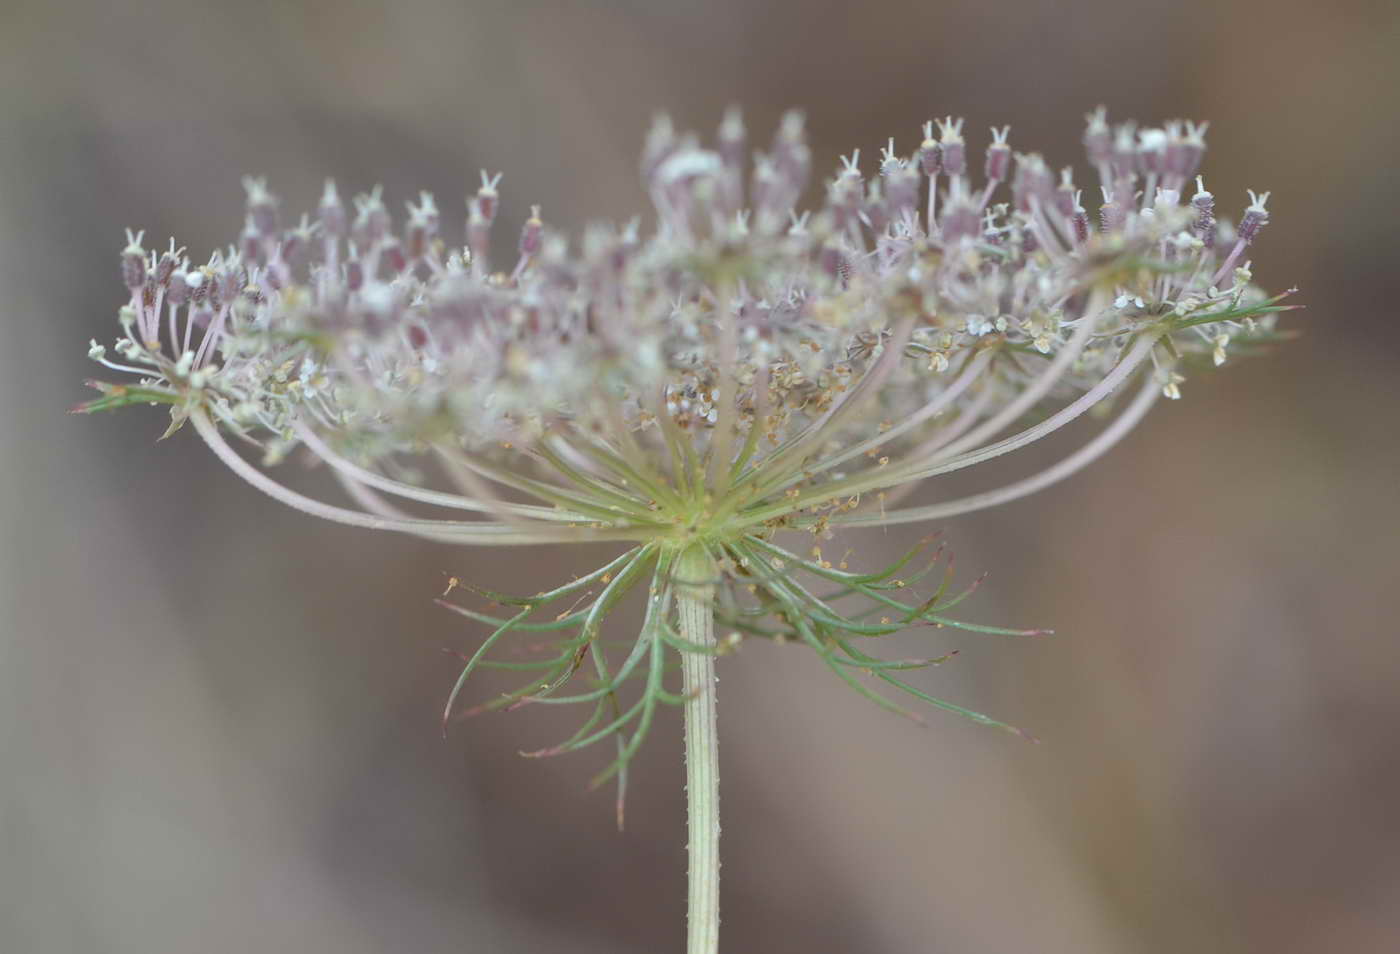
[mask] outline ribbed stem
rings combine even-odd
[[[712,652],[682,652],[682,667],[685,693],[689,697],[684,708],[689,843],[688,954],[715,954],[718,950],[719,908],[719,788],[715,658]],[[716,645],[713,622],[713,599],[716,568],[708,552],[697,546],[682,554],[677,566],[677,595],[681,638],[712,650]]]

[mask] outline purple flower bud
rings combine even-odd
[[[185,303],[190,297],[191,288],[187,281],[187,274],[183,271],[175,271],[170,276],[165,299],[173,306],[179,306]]]
[[[345,210],[332,180],[326,180],[318,212],[318,220],[323,235],[330,239],[343,238],[346,233],[347,219]]]
[[[1078,196],[1076,192],[1076,207],[1071,218],[1072,228],[1076,244],[1082,244],[1088,241],[1090,233],[1090,224],[1087,212],[1078,202]]]
[[[247,193],[246,205],[247,215],[251,229],[260,236],[273,236],[278,230],[278,201],[266,188],[266,180],[250,177],[244,177],[243,184]]]
[[[1039,249],[1040,245],[1039,241],[1036,236],[1035,232],[1028,228],[1021,231],[1021,248],[1023,256],[1028,256],[1032,255]]]
[[[921,170],[925,176],[933,176],[939,173],[942,167],[942,152],[941,147],[933,137],[933,124],[931,120],[923,125],[923,139],[918,154],[918,161]]]
[[[1064,167],[1061,171],[1061,180],[1059,185],[1056,189],[1052,201],[1052,205],[1061,215],[1067,219],[1073,218],[1077,209],[1079,209],[1078,193],[1072,179],[1072,167]]]
[[[162,286],[169,283],[172,275],[179,261],[177,252],[173,250],[173,241],[172,250],[162,253],[156,264],[155,273],[155,281]]]
[[[1269,215],[1265,205],[1271,193],[1267,192],[1256,195],[1253,190],[1247,190],[1251,200],[1251,204],[1246,210],[1237,228],[1237,237],[1247,245],[1252,243],[1257,234],[1269,221]]]
[[[263,245],[262,234],[258,229],[250,213],[245,221],[245,226],[239,238],[239,250],[243,257],[251,261],[261,261]]]
[[[351,291],[358,291],[362,286],[364,282],[364,269],[361,261],[357,258],[352,258],[346,261],[346,286]]]
[[[965,174],[967,168],[966,163],[965,147],[963,143],[951,143],[945,142],[941,144],[943,159],[944,171],[951,175],[960,175]]]
[[[1163,153],[1162,167],[1165,175],[1172,179],[1186,174],[1181,171],[1186,157],[1183,151],[1184,143],[1180,121],[1175,120],[1164,123],[1165,141]]]
[[[283,240],[275,256],[292,268],[303,262],[310,247],[311,241],[315,234],[315,227],[310,225],[308,216],[303,214],[297,227],[284,233]]]
[[[894,152],[894,138],[890,136],[887,146],[882,149],[879,172],[882,177],[889,177],[903,165],[903,161]]]
[[[769,156],[760,155],[755,158],[750,189],[750,204],[757,211],[760,227],[781,222],[783,217],[791,206],[791,202],[796,193],[784,179],[780,170]]]
[[[939,121],[941,153],[944,171],[951,175],[963,175],[966,171],[965,144],[962,135],[963,119],[949,117]]]
[[[993,140],[986,153],[984,171],[986,179],[990,182],[1001,182],[1005,180],[1011,161],[1011,151],[1007,142],[1010,126],[1005,126],[998,130],[995,126],[991,129]]]
[[[850,157],[842,157],[843,169],[831,185],[828,197],[828,202],[839,227],[844,228],[858,213],[864,198],[864,183],[858,168],[859,150],[855,150]]]
[[[392,273],[399,274],[406,270],[408,266],[408,259],[399,240],[391,236],[381,244],[381,254],[384,261]]]
[[[1100,208],[1100,222],[1101,232],[1110,233],[1121,231],[1124,227],[1127,219],[1127,208],[1116,199],[1119,192],[1128,192],[1120,185],[1119,189],[1111,190],[1107,186],[1103,187],[1104,201]]]
[[[772,158],[793,196],[794,200],[806,186],[811,166],[811,152],[805,140],[804,117],[800,111],[793,110],[785,113],[775,136],[772,151]]]
[[[189,289],[190,299],[193,305],[201,305],[207,300],[211,286],[205,271],[198,269],[186,273],[185,282]]]
[[[1134,176],[1137,172],[1137,153],[1134,124],[1130,122],[1119,126],[1115,131],[1110,165],[1114,182]]]
[[[1165,154],[1168,141],[1167,133],[1163,129],[1149,128],[1140,131],[1138,135],[1137,156],[1137,169],[1145,175],[1161,176],[1165,170]]]
[[[477,205],[473,203],[469,212],[467,227],[467,245],[472,257],[473,263],[484,269],[489,251],[489,236],[491,223],[483,216]]]
[[[1099,167],[1106,167],[1114,158],[1114,146],[1112,133],[1106,121],[1106,108],[1100,105],[1095,111],[1086,115],[1087,125],[1083,140],[1090,162]]]
[[[424,191],[420,195],[420,203],[417,207],[410,203],[405,203],[410,216],[405,228],[406,255],[415,262],[425,255],[432,240],[438,234],[439,216],[432,195]]]
[[[290,268],[286,261],[279,256],[269,261],[264,271],[264,275],[267,285],[275,290],[279,290],[290,284],[291,278]]]
[[[862,211],[873,233],[880,235],[884,233],[891,220],[891,215],[885,204],[879,179],[869,182],[866,199],[863,206]]]
[[[365,248],[371,248],[388,232],[391,224],[390,216],[382,200],[380,187],[376,186],[372,192],[354,197],[357,215],[352,229],[352,233],[357,244]]]
[[[1045,208],[1052,207],[1055,196],[1055,189],[1053,175],[1041,156],[1037,154],[1024,154],[1016,157],[1016,169],[1012,185],[1015,208],[1021,211],[1031,210],[1033,200]]]
[[[229,263],[223,270],[215,276],[215,285],[220,301],[230,304],[235,299],[244,283],[241,269],[236,261]]]
[[[718,132],[718,150],[723,164],[723,201],[725,213],[730,214],[736,213],[743,203],[743,172],[745,160],[746,132],[740,111],[737,107],[730,107],[726,112]]]
[[[421,325],[417,323],[406,324],[404,329],[407,340],[411,348],[415,350],[422,350],[429,344],[430,338],[428,331]]]
[[[497,188],[502,178],[503,172],[490,177],[483,169],[481,175],[482,184],[478,190],[473,205],[474,209],[486,223],[488,227],[494,222],[498,210],[499,198]]]
[[[1179,123],[1168,124],[1168,143],[1165,164],[1168,175],[1179,176],[1183,182],[1196,173],[1204,154],[1205,148],[1204,133],[1210,123],[1194,123],[1187,121],[1184,136]]]
[[[533,205],[531,209],[531,216],[523,225],[518,247],[519,254],[523,257],[533,256],[540,249],[543,225],[540,216],[540,205]]]
[[[1216,232],[1216,220],[1214,210],[1214,196],[1204,188],[1202,177],[1197,176],[1197,190],[1190,203],[1195,214],[1191,227],[1192,233],[1209,249],[1215,244]]]
[[[963,238],[974,237],[980,234],[981,230],[980,210],[977,203],[967,193],[965,189],[950,191],[946,209],[940,220],[943,240],[945,244],[951,244]]]
[[[423,257],[427,250],[429,242],[429,236],[425,227],[419,223],[409,222],[405,229],[405,245],[404,252],[409,259],[417,261]]]
[[[128,228],[127,232],[128,244],[123,250],[121,259],[124,284],[130,291],[135,292],[143,287],[147,272],[147,256],[140,243],[144,232],[133,234]]]
[[[886,202],[890,218],[897,222],[906,212],[914,210],[917,205],[921,186],[921,178],[919,172],[910,164],[904,163],[885,179]]]

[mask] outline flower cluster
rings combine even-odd
[[[1176,398],[1191,358],[1221,364],[1232,351],[1271,338],[1279,300],[1254,287],[1247,252],[1269,219],[1266,194],[1254,195],[1236,223],[1219,216],[1199,174],[1205,124],[1110,127],[1102,109],[1089,116],[1083,142],[1099,182],[1092,215],[1070,168],[1056,174],[1038,153],[1013,153],[1007,129],[994,129],[977,179],[959,118],[926,124],[912,153],[887,144],[871,176],[853,152],[829,180],[817,208],[799,211],[813,165],[800,114],[789,114],[752,162],[741,116],[729,113],[710,147],[658,120],[645,143],[640,170],[655,209],[655,225],[594,226],[573,246],[532,211],[508,262],[491,260],[501,177],[483,174],[460,233],[445,228],[430,194],[409,203],[398,227],[378,189],[346,205],[329,182],[315,212],[289,226],[264,181],[247,179],[247,221],[236,243],[196,266],[180,247],[148,252],[133,234],[121,256],[128,294],[113,358],[94,341],[90,357],[136,380],[107,384],[84,411],[137,403],[168,403],[240,475],[283,502],[331,520],[473,545],[628,540],[628,555],[577,585],[602,589],[583,610],[563,614],[577,634],[514,701],[549,697],[594,645],[601,616],[650,567],[652,608],[640,648],[683,645],[666,621],[674,555],[686,547],[707,547],[733,598],[722,601],[737,632],[784,633],[811,642],[848,681],[853,668],[894,678],[848,640],[939,616],[943,603],[888,605],[881,578],[840,572],[820,557],[820,544],[836,527],[929,520],[1026,495],[1084,466],[1129,431],[1159,395]],[[1014,451],[1098,407],[1136,378],[1137,392],[1105,427],[1056,466],[1004,488],[920,507],[894,506],[915,483]],[[270,464],[298,445],[330,465],[356,506],[315,501],[275,481],[227,443],[226,433],[260,446]],[[800,568],[889,610],[893,623],[855,622],[793,579]],[[812,559],[778,552],[770,538],[784,528],[815,536]],[[600,705],[646,655],[639,650],[622,675],[600,669],[600,689],[581,698]],[[569,587],[517,604],[529,611],[577,591]],[[492,617],[502,632],[532,623]],[[419,514],[420,507],[457,512],[452,518]]]

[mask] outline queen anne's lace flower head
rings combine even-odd
[[[1086,190],[1035,153],[1013,153],[1008,128],[995,129],[976,182],[959,118],[927,123],[908,156],[890,139],[869,179],[856,152],[843,159],[814,210],[798,210],[813,165],[799,113],[786,115],[768,147],[748,162],[745,130],[737,111],[726,115],[713,148],[659,119],[646,140],[640,169],[655,210],[655,224],[594,225],[576,244],[545,226],[535,206],[508,260],[490,260],[502,176],[483,174],[462,226],[445,225],[430,194],[408,204],[398,226],[378,189],[346,205],[330,182],[315,212],[289,225],[264,181],[247,179],[247,220],[236,242],[196,266],[181,247],[152,252],[130,234],[120,269],[129,294],[113,356],[94,341],[90,357],[135,380],[105,385],[87,410],[145,402],[170,404],[176,425],[187,420],[231,468],[277,499],[330,520],[474,545],[629,540],[635,549],[590,579],[612,601],[651,566],[653,599],[669,600],[668,555],[695,544],[709,548],[736,591],[730,616],[738,633],[766,629],[744,592],[779,617],[775,632],[807,638],[789,610],[800,605],[815,626],[834,612],[789,578],[788,569],[831,574],[850,592],[880,585],[836,570],[819,556],[820,542],[838,527],[901,523],[950,516],[1020,497],[1080,469],[1130,430],[1159,395],[1178,398],[1186,372],[1270,338],[1279,304],[1252,284],[1247,252],[1269,220],[1267,193],[1255,196],[1235,226],[1218,215],[1199,174],[1205,125],[1175,121],[1160,128],[1110,127],[1102,109],[1089,116],[1084,141],[1099,186]],[[915,508],[895,505],[915,483],[1011,452],[1103,405],[1123,387],[1133,392],[1106,426],[1056,466],[1008,486]],[[232,448],[225,434],[261,448],[269,464],[299,445],[334,468],[354,506],[319,502],[283,486]],[[580,639],[518,699],[541,695],[577,665],[598,624],[588,615]],[[777,529],[808,530],[818,550],[811,560],[778,549],[769,539]],[[404,477],[406,456],[424,456],[456,490]],[[826,645],[839,672],[874,661]],[[891,611],[899,624],[925,619],[931,605]]]

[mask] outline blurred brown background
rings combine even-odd
[[[1091,0],[1081,3],[534,2],[6,2],[0,3],[0,919],[3,952],[651,952],[680,950],[685,865],[678,721],[667,722],[635,771],[628,832],[614,832],[610,796],[583,793],[595,756],[525,762],[514,753],[554,739],[562,723],[534,710],[469,723],[444,744],[434,718],[455,673],[441,646],[469,647],[480,635],[430,604],[446,572],[517,591],[588,566],[585,552],[463,552],[313,522],[264,498],[223,470],[187,433],[160,444],[157,411],[74,419],[88,339],[114,336],[122,227],[177,237],[199,256],[238,233],[243,172],[269,175],[290,211],[313,206],[326,174],[353,192],[383,181],[396,209],[420,187],[435,191],[450,223],[481,166],[505,170],[502,234],[510,240],[532,200],[566,227],[643,210],[634,157],[654,109],[708,132],[735,101],[763,141],[783,108],[805,108],[823,175],[851,145],[872,156],[890,133],[906,151],[926,117],[965,113],[978,152],[990,123],[1011,123],[1013,145],[1077,163],[1082,114],[1098,103],[1150,123],[1180,115],[1213,120],[1206,170],[1222,209],[1238,214],[1246,187],[1274,189],[1273,222],[1256,247],[1256,275],[1269,287],[1301,286],[1303,337],[1270,357],[1197,378],[1104,462],[1040,496],[947,525],[962,567],[995,570],[970,614],[981,621],[1055,625],[1054,639],[1008,644],[937,634],[963,655],[919,684],[1035,730],[1039,747],[947,717],[923,732],[854,698],[803,652],[753,644],[722,664],[726,950],[738,952],[1290,952],[1395,950],[1400,936],[1400,664],[1395,621],[1400,331],[1395,310],[1400,8],[1381,2]],[[872,564],[919,529],[853,540]]]

